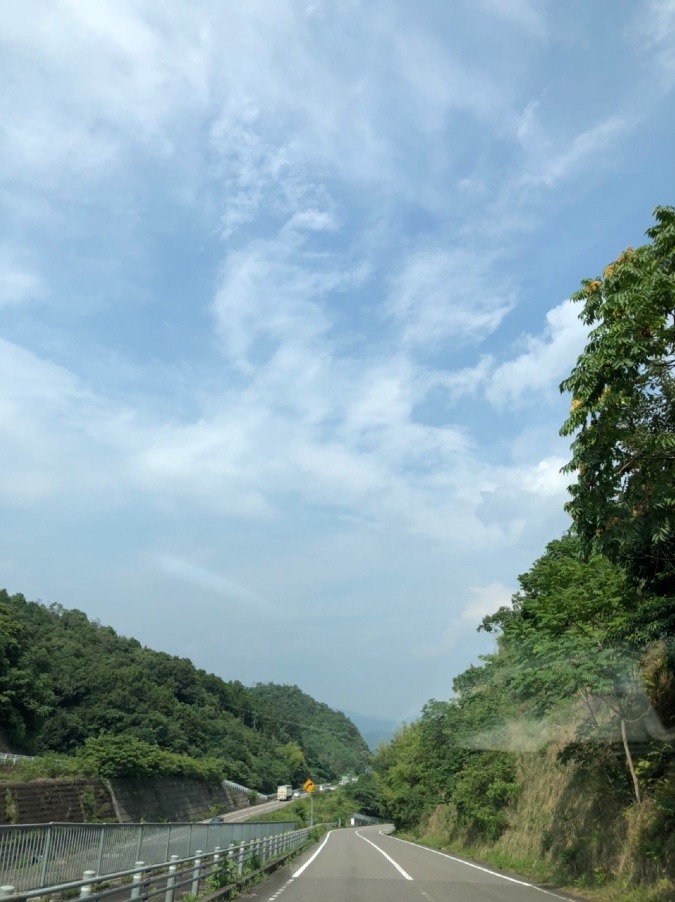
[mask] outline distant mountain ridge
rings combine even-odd
[[[356,726],[372,752],[375,752],[380,744],[389,742],[400,726],[399,722],[377,716],[348,711],[350,712],[344,712]]]

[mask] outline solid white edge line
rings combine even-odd
[[[304,871],[315,859],[320,853],[322,851],[333,831],[329,831],[320,846],[308,860],[293,874],[291,879],[294,879],[300,876]]]
[[[413,877],[408,874],[399,864],[384,851],[374,843],[362,835],[358,830],[355,831],[357,836],[368,843],[385,857],[401,874],[406,880],[412,881]]]
[[[563,902],[573,902],[569,897],[564,897],[531,883],[507,876],[470,862],[465,860],[426,846],[415,843],[393,836],[382,831],[377,831],[384,836],[388,836],[396,841],[411,845],[415,847],[441,856],[494,876],[498,877],[507,881],[528,887],[550,896],[554,898],[563,900]]]

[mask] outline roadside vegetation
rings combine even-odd
[[[527,573],[521,575],[512,604],[485,618],[480,628],[496,635],[496,651],[455,678],[450,701],[429,701],[418,721],[400,730],[391,743],[379,749],[374,762],[380,813],[393,819],[399,829],[436,846],[452,849],[560,886],[572,886],[590,898],[663,902],[675,898],[675,393],[675,208],[658,207],[647,245],[627,249],[596,278],[584,280],[574,299],[581,305],[580,316],[590,329],[587,345],[561,389],[570,394],[570,413],[560,432],[571,439],[569,532],[549,543]]]

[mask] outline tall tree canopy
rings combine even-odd
[[[566,471],[576,473],[568,509],[587,551],[593,546],[624,567],[637,583],[662,596],[675,592],[675,207],[658,207],[655,212],[656,223],[647,233],[652,242],[636,249],[628,248],[595,279],[586,279],[573,299],[584,303],[580,317],[591,329],[585,349],[560,389],[572,395],[570,413],[560,432],[573,437],[571,458]]]

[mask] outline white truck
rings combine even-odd
[[[291,785],[279,785],[277,788],[277,801],[286,801],[292,799],[293,793],[293,789]]]

